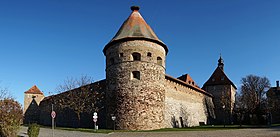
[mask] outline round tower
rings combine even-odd
[[[116,116],[116,129],[135,130],[145,130],[158,129],[163,127],[164,114],[165,83],[165,60],[168,49],[166,45],[161,41],[158,38],[150,27],[138,12],[140,7],[134,6],[131,7],[132,13],[123,24],[115,36],[105,47],[103,51],[106,57],[106,72],[107,90],[106,94],[107,100],[107,109],[108,117],[110,120],[111,114]]]

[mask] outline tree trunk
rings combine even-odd
[[[80,119],[81,115],[80,117],[80,112],[77,112],[78,121],[77,126],[77,128],[80,128],[80,121],[81,117]]]

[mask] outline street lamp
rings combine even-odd
[[[111,118],[113,121],[113,129],[115,132],[115,124],[116,116],[112,115]]]
[[[223,105],[222,107],[223,109],[224,115],[223,119],[224,125],[225,128],[225,105]]]

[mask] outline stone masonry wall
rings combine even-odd
[[[33,94],[25,93],[24,98],[24,109],[23,113],[25,114],[26,111],[30,105],[30,104],[33,100],[33,96],[35,100],[38,105],[39,105],[42,100],[44,99],[44,95],[40,94]]]
[[[209,111],[207,107],[207,101],[208,99],[210,103],[212,102],[212,98],[207,95],[206,95],[195,90],[172,81],[166,79],[166,86],[165,107],[165,128],[184,127],[189,127],[198,126],[201,124],[207,124],[208,118],[210,117],[208,113]]]
[[[56,126],[65,127],[77,127],[80,123],[80,127],[87,128],[93,128],[94,122],[93,124],[92,118],[93,112],[82,112],[80,122],[78,121],[77,115],[73,110],[73,108],[60,108],[55,102],[60,99],[62,98],[66,98],[69,94],[77,92],[80,92],[80,88],[79,88],[72,90],[68,91],[55,95],[47,97],[41,102],[39,106],[40,110],[40,120],[39,124],[46,126],[51,126],[51,118],[52,104],[54,104],[53,109],[56,113],[55,124]],[[102,97],[105,92],[105,84],[106,84],[105,80],[101,80],[90,84],[86,86],[91,87],[92,91],[97,92],[101,95],[100,97],[100,101],[96,102],[95,106],[98,108],[98,118],[97,125],[101,128],[106,128],[106,124],[105,97]],[[94,98],[93,95],[92,98]]]
[[[165,51],[163,47],[152,42],[141,40],[135,40],[115,44],[106,50],[107,66],[106,70],[107,90],[107,95],[108,115],[112,114],[116,115],[116,129],[137,130],[147,130],[158,129],[163,127],[164,116],[163,115],[164,110],[165,88]],[[140,61],[133,61],[132,54],[135,52],[140,53],[141,57]],[[133,78],[132,71],[136,71],[140,72],[140,79]],[[157,59],[159,56],[162,60],[162,64],[157,64]],[[147,55],[151,52],[150,56]]]
[[[233,108],[234,108],[235,98],[236,91],[234,87],[231,85],[214,85],[210,86],[206,86],[205,89],[205,90],[210,93],[214,96],[213,101],[213,102],[215,106],[215,114],[217,118],[214,123],[215,124],[223,124],[225,120],[226,125],[227,124],[231,124]],[[225,108],[221,107],[225,104]]]

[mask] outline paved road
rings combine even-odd
[[[107,134],[101,134],[89,133],[74,131],[59,130],[55,130],[54,135],[55,133],[55,137],[280,137],[280,128],[272,128],[268,129],[243,129],[227,130],[207,131],[188,131],[168,132],[119,132]],[[51,129],[44,128],[40,128],[40,132],[39,137],[52,137],[52,133]],[[19,135],[26,137],[27,128],[26,127],[22,127],[22,129]]]

